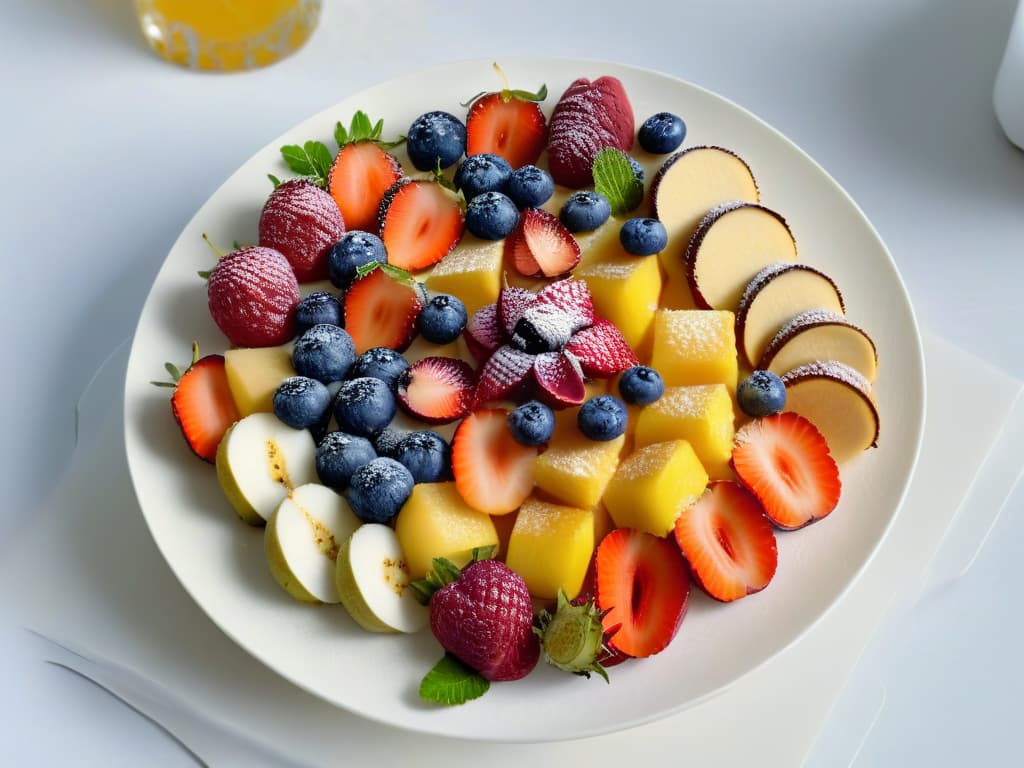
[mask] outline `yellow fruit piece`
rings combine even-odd
[[[452,482],[438,483],[418,483],[396,518],[395,530],[407,563],[411,580],[421,578],[427,574],[435,557],[446,557],[459,567],[469,563],[473,548],[499,545],[498,535],[490,516],[473,509],[464,502]]]
[[[484,241],[467,234],[454,251],[437,263],[424,283],[429,291],[454,295],[462,300],[470,317],[483,306],[496,302],[500,291],[503,256],[503,241]]]
[[[661,296],[659,302],[661,307],[674,310],[695,309],[697,305],[685,276],[677,272],[665,272]],[[682,261],[681,255],[678,261]]]
[[[616,527],[632,528],[663,537],[672,531],[679,513],[703,493],[708,483],[708,475],[690,444],[685,439],[650,444],[639,449],[622,461],[608,485],[603,500]]]
[[[555,599],[561,587],[570,599],[579,594],[594,548],[595,521],[592,510],[551,504],[530,498],[520,508],[510,537],[506,564],[523,578],[531,595],[541,599]]]
[[[644,407],[638,416],[634,434],[636,448],[672,440],[687,440],[711,479],[729,479],[733,477],[729,465],[735,434],[734,413],[732,399],[724,384],[669,387],[658,401]]]
[[[538,458],[535,465],[535,485],[559,501],[579,508],[590,509],[597,504],[617,466],[619,457],[625,438],[621,436],[609,441],[591,441],[577,430],[565,428],[554,437],[546,450]]]
[[[272,399],[275,392],[285,378],[296,375],[291,363],[292,343],[276,347],[228,349],[224,354],[226,375],[233,398],[241,416],[247,416],[256,412],[272,412]]]
[[[734,313],[727,311],[693,310],[661,310],[655,313],[651,366],[661,374],[666,386],[674,386],[721,383],[726,385],[730,392],[735,392],[738,370]]]

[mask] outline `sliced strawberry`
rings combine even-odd
[[[225,358],[221,355],[208,355],[194,362],[180,378],[171,399],[172,411],[191,450],[204,461],[214,463],[218,446],[224,434],[240,417],[229,387],[225,370]]]
[[[545,116],[536,101],[539,94],[516,94],[507,90],[501,92],[486,94],[475,101],[470,108],[466,121],[467,141],[466,156],[484,153],[496,154],[506,159],[514,169],[535,163],[543,150],[547,139],[547,125]],[[533,100],[520,97],[531,96]],[[546,88],[542,91],[546,96]]]
[[[517,322],[536,297],[534,293],[524,288],[510,286],[506,286],[501,289],[497,303],[498,321],[507,336],[512,336]]]
[[[402,179],[391,186],[385,193],[380,203],[379,216],[380,237],[384,243],[390,264],[411,271],[421,270],[436,263],[455,248],[462,236],[464,229],[464,217],[457,197],[436,181]]]
[[[741,483],[749,489],[762,505],[769,520],[782,529],[796,529],[827,516],[836,506],[840,497],[841,485],[838,469],[824,438],[814,425],[805,418],[793,412],[784,412],[752,421],[738,431],[732,457],[732,465]]]
[[[677,518],[674,535],[696,581],[707,594],[717,600],[729,602],[759,591],[769,583],[777,569],[777,553],[775,534],[757,499],[745,488],[731,481],[711,482],[707,491]]]
[[[410,415],[429,424],[448,423],[464,416],[470,409],[475,388],[476,378],[474,371],[465,361],[441,356],[433,356],[421,359],[405,370],[398,376],[397,391],[398,404]]]
[[[551,307],[571,317],[573,333],[593,324],[595,318],[592,297],[585,281],[569,278],[548,284],[538,292],[534,305],[536,308]]]
[[[687,609],[690,586],[689,572],[678,547],[669,540],[636,530],[619,528],[604,537],[596,552],[597,598],[599,607],[607,611],[602,622],[607,631],[620,625],[609,641],[609,646],[631,657],[646,657],[662,651],[676,634]]]
[[[423,296],[420,287],[414,281],[399,279],[390,275],[385,269],[376,269],[363,277],[356,280],[347,290],[344,297],[344,316],[346,320],[346,329],[354,342],[357,355],[375,347],[388,347],[402,352],[410,344],[416,333],[415,320],[423,305]]]
[[[607,378],[624,371],[638,364],[638,359],[616,326],[605,318],[595,317],[592,325],[575,333],[564,349],[576,356],[586,377]]]
[[[403,176],[401,165],[395,157],[371,141],[357,141],[341,147],[328,176],[328,190],[340,209],[347,230],[377,231],[379,207],[386,191]]]
[[[483,409],[472,412],[461,422],[454,435],[452,445],[452,467],[456,488],[466,503],[478,510],[490,514],[505,514],[518,509],[534,489],[534,465],[538,449],[517,443],[507,425],[507,411],[500,409]]]
[[[570,352],[548,352],[536,355],[533,367],[533,372],[539,398],[553,408],[564,408],[582,404],[586,396],[584,376],[578,360]]]
[[[505,257],[520,274],[529,277],[554,277],[567,274],[579,263],[581,252],[578,242],[557,217],[543,210],[529,208],[522,211],[516,227],[505,242]]]
[[[510,345],[503,345],[494,351],[480,370],[474,399],[475,405],[482,405],[489,402],[505,399],[520,399],[531,385],[530,376],[535,360],[535,356]]]
[[[469,351],[478,362],[485,362],[491,355],[503,342],[503,337],[498,318],[497,304],[489,304],[478,310],[468,322],[463,334]]]

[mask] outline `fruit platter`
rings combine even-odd
[[[167,256],[142,311],[129,359],[125,393],[126,452],[140,507],[159,549],[186,591],[238,646],[287,679],[328,702],[383,723],[439,735],[495,741],[541,741],[601,734],[663,717],[721,692],[797,641],[834,605],[868,565],[902,505],[921,443],[925,394],[920,338],[903,283],[881,239],[849,196],[811,159],[774,129],[720,96],[667,76],[610,63],[534,59],[450,64],[375,86],[305,121],[252,156],[198,211]]]

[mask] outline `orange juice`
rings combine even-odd
[[[144,36],[155,51],[167,60],[188,68],[211,71],[234,71],[265,66],[273,63],[301,47],[309,37],[318,22],[322,0],[135,0],[136,10]]]

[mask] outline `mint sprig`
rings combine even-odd
[[[449,653],[446,653],[424,677],[419,688],[419,695],[424,700],[448,706],[463,704],[470,700],[478,698],[489,690],[490,682],[474,670]]]
[[[605,147],[595,157],[592,168],[596,191],[604,196],[609,202],[612,213],[616,215],[625,213],[634,209],[642,202],[644,193],[643,183],[639,180],[626,154],[613,147]]]
[[[327,187],[327,180],[333,161],[333,157],[329,149],[320,141],[307,141],[302,146],[296,145],[286,145],[281,148],[281,153],[288,167],[297,174],[304,177],[321,187]]]

